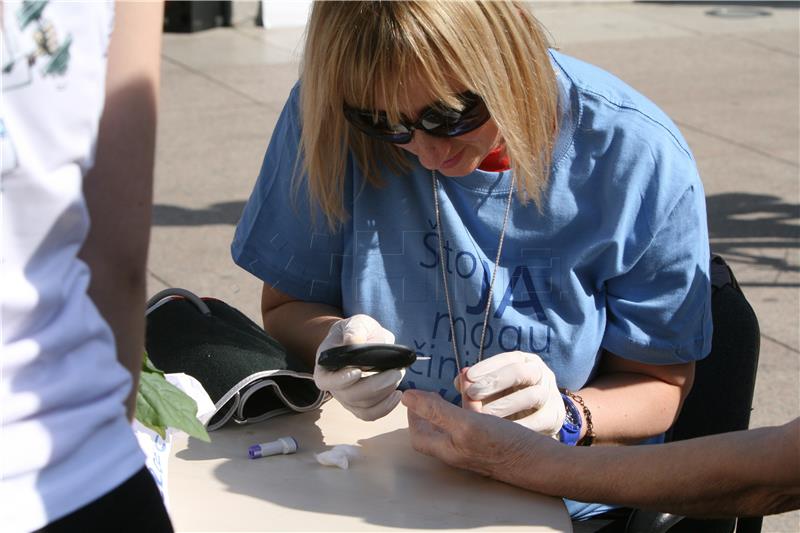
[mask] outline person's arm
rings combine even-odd
[[[301,301],[272,287],[266,283],[262,287],[261,310],[264,329],[292,353],[301,356],[312,368],[316,362],[316,352],[319,345],[327,335],[332,325],[342,317],[341,310],[333,306],[321,303]]]
[[[106,100],[99,127],[95,164],[85,177],[84,192],[91,219],[91,229],[80,255],[92,271],[89,295],[114,333],[118,359],[133,376],[133,387],[126,403],[128,418],[133,418],[144,347],[144,317],[146,293],[146,270],[152,203],[152,186],[158,93],[163,4],[159,2],[143,3],[117,2],[114,27],[109,48],[106,87]]]
[[[693,381],[694,363],[671,365],[651,365],[623,359],[606,352],[600,365],[597,377],[586,387],[578,392],[590,412],[595,442],[609,444],[632,443],[665,432],[674,422]],[[463,406],[472,410],[510,419],[526,427],[547,435],[558,433],[564,419],[564,403],[557,387],[555,375],[537,355],[517,351],[499,354],[468,368],[456,385],[463,393]],[[586,436],[589,425],[585,416],[583,421],[579,438]],[[583,413],[582,405],[575,406]]]
[[[724,434],[660,445],[572,449],[575,453],[566,458],[571,464],[561,472],[571,479],[585,475],[587,469],[595,471],[584,487],[576,487],[570,497],[583,501],[603,495],[603,500],[630,506],[670,512],[686,516],[757,516],[782,512],[800,507],[800,418],[785,425]],[[607,493],[609,486],[614,488],[614,494]]]
[[[595,444],[629,444],[666,431],[672,426],[693,383],[695,362],[670,365],[651,365],[624,359],[604,351],[597,377],[577,393],[581,396],[590,412],[596,436]],[[581,439],[586,433],[587,425],[584,420],[581,430]]]
[[[614,447],[579,447],[567,446],[501,418],[470,412],[448,403],[435,394],[406,390],[401,401],[407,406],[412,445],[418,451],[436,457],[450,465],[471,470],[507,483],[544,494],[584,501],[593,501],[670,512],[686,516],[754,516],[784,512],[800,507],[800,418],[781,426],[718,435],[668,444]]]

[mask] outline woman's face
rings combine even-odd
[[[446,138],[433,136],[419,129],[415,130],[411,143],[396,145],[417,156],[421,165],[430,170],[435,170],[441,174],[450,177],[459,177],[467,175],[476,170],[487,155],[502,142],[502,137],[493,119],[490,118],[487,122],[477,129],[459,136]],[[412,120],[416,120],[422,110],[434,103],[428,91],[423,89],[424,84],[416,83],[409,86],[405,98],[401,100],[401,113]]]

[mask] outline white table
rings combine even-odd
[[[346,411],[335,401],[329,401],[319,410],[303,414],[287,415],[249,426],[228,426],[211,434],[211,444],[179,436],[174,442],[170,459],[168,488],[172,520],[177,531],[357,531],[431,529],[440,532],[451,530],[490,531],[572,531],[568,514],[562,500],[532,493],[454,468],[414,451],[410,444],[405,408],[401,405],[387,417],[374,422],[362,422]],[[319,465],[313,455],[339,443],[361,446],[361,457],[352,461],[348,470]],[[299,444],[298,453],[250,460],[247,451],[250,445],[274,440],[283,436],[293,436]]]

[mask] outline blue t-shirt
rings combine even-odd
[[[551,52],[560,93],[560,128],[542,208],[513,201],[496,278],[483,357],[514,350],[537,353],[555,373],[559,387],[578,390],[591,380],[603,349],[624,358],[650,364],[674,364],[697,360],[709,354],[711,338],[709,255],[704,192],[691,151],[671,120],[651,102],[608,73],[560,53]],[[309,206],[304,187],[293,194],[292,183],[300,132],[299,89],[296,85],[275,128],[258,180],[238,225],[232,247],[234,262],[275,288],[301,300],[323,302],[341,308],[345,316],[369,314],[419,354],[432,358],[409,367],[401,387],[435,391],[454,403],[460,400],[452,382],[456,374],[440,262],[444,260],[460,356],[468,364],[476,363],[488,290],[512,173],[477,171],[461,178],[438,178],[444,252],[440,258],[433,202],[431,173],[409,154],[410,171],[401,175],[385,171],[381,189],[368,185],[351,158],[347,168],[344,204],[351,216],[337,231],[329,231],[320,208]],[[603,509],[569,506],[574,517],[584,517]]]

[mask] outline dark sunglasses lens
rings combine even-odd
[[[481,98],[476,95],[469,95],[464,108],[461,112],[460,119],[452,124],[448,132],[448,136],[456,136],[464,134],[474,130],[484,125],[490,117],[487,107]]]
[[[462,119],[462,111],[451,109],[431,109],[424,113],[419,122],[419,126],[427,132],[440,135],[445,135]]]
[[[404,144],[410,142],[412,134],[408,127],[402,124],[394,124],[390,123],[384,113],[380,112],[376,113],[345,107],[344,110],[345,118],[355,127],[365,134],[373,138],[384,141],[400,144]]]
[[[478,96],[470,93],[461,96],[464,103],[464,108],[460,110],[448,108],[433,108],[427,111],[420,120],[419,125],[431,135],[443,137],[451,137],[465,134],[478,128],[487,122],[490,116],[483,100]]]

